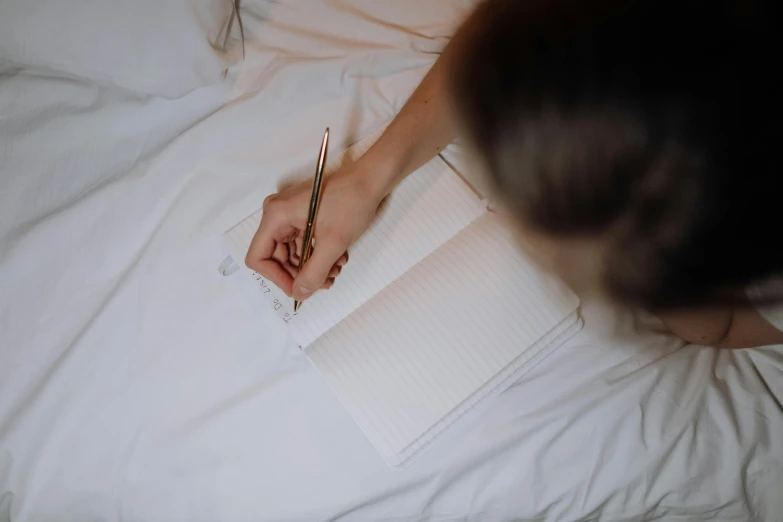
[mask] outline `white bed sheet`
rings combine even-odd
[[[197,91],[179,100],[163,100],[10,70],[0,77],[0,190],[0,520],[213,521],[275,520],[780,520],[783,509],[783,351],[780,347],[732,352],[687,346],[662,336],[611,337],[616,324],[602,311],[587,307],[585,329],[494,402],[475,422],[461,426],[404,471],[388,468],[297,349],[262,299],[216,269],[223,257],[219,234],[254,210],[283,177],[312,167],[310,154],[327,124],[333,128],[335,149],[389,120],[417,84],[467,5],[455,0],[369,2],[362,0],[318,1],[246,2],[247,60],[228,84]],[[459,166],[458,149],[446,155]]]

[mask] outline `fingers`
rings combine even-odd
[[[328,283],[328,278],[337,276],[332,274],[338,261],[344,256],[346,250],[344,242],[331,240],[327,237],[318,237],[317,246],[313,249],[311,257],[296,277],[293,283],[292,294],[295,299],[302,301],[311,296],[314,291],[321,288]]]
[[[301,258],[303,243],[303,232],[306,227],[307,210],[312,190],[306,186],[296,186],[268,197],[264,202],[261,223],[252,241],[245,260],[246,265],[277,286],[288,295],[300,301],[306,299],[318,289],[331,287],[348,260],[347,249],[352,241],[364,231],[374,218],[378,204],[364,192],[354,178],[346,174],[342,176],[330,176],[322,203],[322,214],[318,224],[312,254],[306,266],[301,268]]]
[[[269,280],[290,296],[292,291],[292,286],[296,273],[287,261],[289,254],[285,245],[296,236],[298,230],[286,222],[284,214],[278,213],[265,212],[259,227],[254,236],[245,259],[245,265]],[[271,202],[265,202],[265,207],[271,207]]]
[[[289,262],[294,266],[298,267],[300,263],[300,257],[302,252],[303,240],[303,236],[297,236],[294,240],[289,243],[289,247],[290,253]]]
[[[342,269],[342,267],[337,265],[334,265],[331,269],[328,275],[329,278],[336,278],[340,273]]]
[[[290,260],[290,243],[277,243],[277,246],[273,255],[273,259],[279,263],[288,273],[293,278],[295,278],[298,272],[298,264],[293,264]]]
[[[289,253],[288,263],[295,267],[299,267],[300,260],[300,256],[302,249],[303,238],[299,236],[293,242],[288,243]],[[348,263],[348,253],[347,251],[335,262],[335,267],[340,268]],[[330,277],[334,277],[339,274],[339,270],[334,274],[330,273]]]
[[[299,256],[296,252],[297,240],[288,240],[288,235],[298,233],[295,229],[290,232],[285,230],[277,233],[270,233],[262,223],[253,239],[245,261],[247,266],[269,280],[290,296],[294,295],[293,288],[294,282],[299,274]],[[322,284],[314,283],[306,283],[311,285],[304,288],[329,289],[334,283],[336,277],[340,275],[342,268],[348,261],[348,255],[345,251],[330,268]],[[319,249],[314,248],[308,267],[313,263],[317,264],[323,256],[315,254]],[[313,291],[305,292],[309,298]],[[321,277],[319,272],[313,272],[317,274],[316,279]],[[274,237],[281,237],[280,241],[275,240]],[[301,246],[301,237],[297,243]],[[311,281],[307,277],[302,281]]]

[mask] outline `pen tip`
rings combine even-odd
[[[300,306],[300,302],[295,300],[294,303],[294,312],[297,312]]]

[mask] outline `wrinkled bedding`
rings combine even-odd
[[[469,5],[456,0],[318,1],[245,2],[246,58],[221,84],[193,91],[180,99],[164,99],[5,66],[0,84],[0,520],[198,521],[299,520],[678,520],[774,521],[783,519],[783,347],[728,352],[687,345],[650,330],[635,331],[628,320],[587,305],[584,329],[496,400],[474,422],[460,426],[404,471],[388,468],[300,352],[262,299],[216,269],[224,257],[219,235],[256,209],[281,180],[307,168],[325,125],[332,127],[335,151],[389,121],[424,75]],[[460,148],[452,145],[444,155],[458,170],[463,162]]]

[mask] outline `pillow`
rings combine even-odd
[[[237,53],[226,48],[227,33],[240,25],[235,22],[234,0],[1,0],[0,5],[0,61],[23,67],[38,67],[100,82],[106,82],[139,92],[169,97],[179,97],[198,87],[219,83],[224,78],[226,69],[237,60]]]

